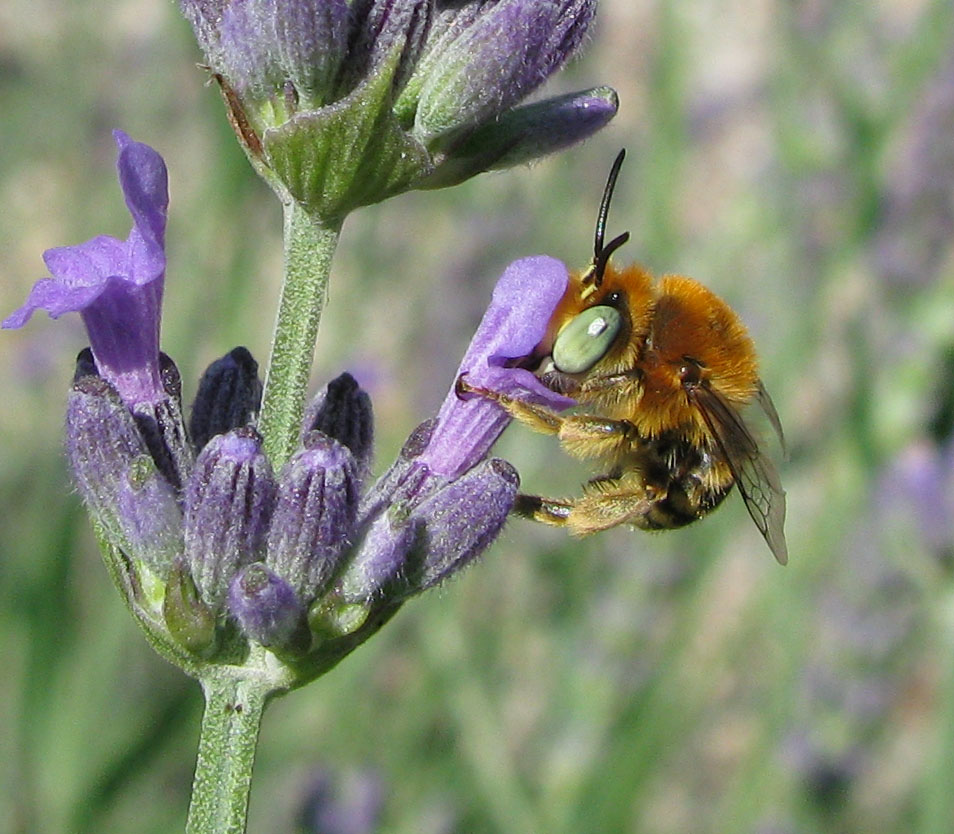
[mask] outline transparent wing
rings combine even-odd
[[[787,460],[787,450],[783,431],[778,413],[770,396],[760,380],[758,384],[756,395],[756,400],[768,419],[778,439],[783,454]]]
[[[749,514],[764,537],[778,562],[784,565],[788,560],[787,546],[784,534],[784,523],[786,512],[785,495],[777,469],[771,459],[762,453],[739,412],[721,394],[704,385],[687,387],[687,396],[699,411],[730,468]],[[781,427],[773,405],[760,384],[757,400],[781,438]]]

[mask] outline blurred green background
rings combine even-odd
[[[616,257],[695,276],[730,301],[751,329],[792,450],[782,472],[789,499],[790,566],[777,567],[737,497],[696,527],[656,536],[618,529],[579,543],[554,530],[515,520],[481,562],[443,588],[415,600],[381,633],[325,678],[273,704],[265,718],[250,812],[250,832],[651,832],[870,833],[954,831],[954,5],[949,0],[698,0],[604,0],[588,52],[546,88],[553,93],[607,82],[621,93],[619,118],[587,145],[521,170],[484,176],[447,192],[410,194],[354,214],[346,224],[318,346],[315,383],[351,368],[373,392],[381,471],[413,427],[437,409],[499,272],[515,257],[548,252],[577,267],[587,262],[603,179],[618,148],[628,148],[609,231],[632,230],[634,240]],[[216,91],[205,86],[192,36],[170,0],[3,0],[0,11],[0,311],[14,310],[43,271],[43,249],[129,228],[114,172],[113,126],[165,154],[172,190],[163,346],[179,363],[189,396],[204,365],[239,343],[265,362],[280,274],[280,211],[233,142]],[[73,356],[85,343],[78,317],[53,324],[40,315],[25,330],[0,335],[0,815],[0,832],[170,832],[184,825],[201,707],[199,687],[151,653],[111,586],[64,468],[60,427]],[[556,452],[554,441],[513,425],[497,449],[518,466],[527,490],[571,494],[588,471]],[[325,826],[300,823],[306,803]]]

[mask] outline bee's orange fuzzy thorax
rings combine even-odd
[[[683,276],[667,275],[659,282],[652,331],[652,345],[664,363],[682,363],[688,356],[701,364],[705,380],[734,404],[743,405],[752,400],[758,385],[757,357],[753,343],[737,314],[721,299],[697,281]]]

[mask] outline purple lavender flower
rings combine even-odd
[[[405,595],[427,589],[471,562],[495,539],[513,506],[519,479],[510,464],[498,459],[487,460],[485,455],[512,419],[500,406],[480,397],[461,398],[452,387],[436,418],[422,425],[411,435],[395,465],[370,489],[360,508],[358,526],[365,534],[338,586],[343,600],[350,603],[375,599],[379,595]],[[553,311],[564,294],[569,279],[565,265],[556,259],[543,256],[522,259],[510,265],[497,283],[491,303],[457,372],[466,375],[473,384],[506,393],[514,397],[562,411],[574,401],[548,390],[529,370],[508,366],[512,360],[530,355],[542,340]]]
[[[600,88],[520,108],[514,107],[576,53],[593,18],[597,0],[501,0],[492,3],[481,0],[367,0],[361,3],[333,0],[179,0],[224,94],[236,132],[254,166],[283,198],[289,194],[324,222],[339,221],[352,209],[418,187],[433,188],[454,184],[489,168],[516,164],[577,142],[599,129],[615,115],[618,104],[614,91]]]
[[[550,316],[566,290],[568,275],[565,264],[547,255],[520,259],[510,264],[496,285],[491,303],[459,367],[458,375],[465,374],[472,385],[497,391],[536,404],[562,410],[573,405],[575,401],[549,390],[529,370],[508,367],[508,361],[530,355],[544,337]],[[511,420],[504,410],[475,396],[463,401],[453,389],[445,399],[437,417],[437,425],[418,461],[436,473],[450,477],[458,475],[481,460]]]
[[[299,814],[299,824],[302,834],[371,834],[378,831],[385,797],[385,786],[380,776],[373,771],[365,770],[353,771],[342,774],[324,770],[316,770],[310,778]]]
[[[46,250],[43,257],[52,277],[37,281],[26,303],[3,321],[3,328],[20,328],[36,309],[45,309],[53,319],[69,312],[79,312],[84,320],[98,371],[118,392],[123,401],[132,409],[140,403],[156,403],[166,398],[160,375],[159,350],[159,326],[165,267],[164,241],[168,196],[166,167],[160,155],[147,145],[132,141],[123,131],[113,132],[119,149],[118,166],[121,187],[134,224],[126,241],[103,235],[77,245]]]

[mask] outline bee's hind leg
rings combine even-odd
[[[631,524],[646,529],[655,529],[656,525],[651,520],[651,515],[660,498],[658,491],[644,483],[628,482],[624,480],[609,479],[599,482],[599,487],[590,491],[578,498],[561,500],[521,494],[517,496],[513,510],[515,514],[543,523],[565,527],[574,535],[583,536],[602,531],[623,524]]]
[[[523,494],[518,494],[512,512],[517,515],[546,524],[557,526],[565,526],[573,508],[573,501],[564,501]]]

